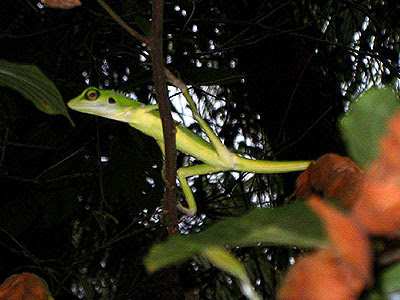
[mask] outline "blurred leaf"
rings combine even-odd
[[[384,297],[376,290],[371,290],[367,292],[366,292],[361,299],[364,300],[384,300],[388,299]]]
[[[383,272],[380,277],[380,280],[383,294],[385,295],[387,299],[397,299],[400,295],[400,264],[395,264]]]
[[[241,288],[243,293],[250,299],[259,300],[261,299],[251,286],[251,282],[247,275],[245,267],[238,259],[223,247],[207,247],[201,252],[205,257],[218,268],[228,273],[237,278],[240,282]]]
[[[195,255],[200,254],[208,248],[216,246],[231,246],[229,247],[240,246],[271,245],[297,246],[306,248],[317,247],[325,247],[327,242],[321,222],[315,213],[303,202],[298,202],[293,204],[274,209],[265,208],[261,209],[254,209],[244,216],[228,218],[217,223],[202,233],[187,236],[177,235],[165,242],[154,246],[145,259],[146,268],[151,271],[154,271],[171,264],[188,259]]]
[[[34,274],[30,273],[22,273],[13,275],[6,279],[4,283],[0,285],[0,295],[1,299],[14,300],[23,300],[21,299],[29,300],[33,299],[38,300],[54,300],[48,288],[47,282],[40,277]]]
[[[364,167],[370,163],[378,154],[378,143],[380,138],[386,129],[386,123],[399,106],[398,98],[393,89],[389,87],[381,88],[373,87],[351,103],[349,111],[345,113],[340,122],[341,131],[351,157],[359,164]]]
[[[18,64],[10,62],[4,60],[0,60],[0,86],[11,88],[21,94],[29,100],[41,111],[51,115],[61,114],[67,118],[74,127],[75,125],[69,115],[60,93],[54,84],[35,66]]]
[[[41,0],[41,2],[49,6],[49,7],[63,9],[70,9],[82,5],[80,1],[81,0]]]

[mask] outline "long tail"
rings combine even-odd
[[[306,169],[312,161],[279,161],[257,160],[253,160],[240,157],[236,156],[235,159],[236,166],[234,169],[237,171],[245,172],[262,173],[284,173],[289,172],[302,171]]]

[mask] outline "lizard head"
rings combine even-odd
[[[122,93],[111,90],[103,90],[93,87],[89,87],[80,95],[67,103],[68,107],[74,110],[84,113],[91,114],[111,119],[127,122],[129,121],[129,112],[137,105],[144,105],[128,98]]]

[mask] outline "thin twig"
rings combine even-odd
[[[108,204],[106,200],[104,195],[103,176],[103,171],[101,159],[100,141],[99,130],[98,120],[96,117],[96,145],[97,155],[97,159],[99,174],[98,173],[99,184],[101,197],[100,206],[100,210],[103,211],[103,203],[105,204],[110,211],[112,211],[111,207]]]
[[[64,175],[57,177],[43,180],[43,179],[30,178],[26,178],[18,176],[6,175],[1,175],[0,178],[5,177],[10,180],[14,180],[16,181],[29,183],[38,184],[47,184],[65,180],[68,180],[76,178],[93,176],[93,173],[90,169],[90,171],[83,173],[76,173]]]
[[[31,144],[27,144],[15,142],[11,142],[8,140],[3,142],[5,143],[2,145],[0,145],[0,148],[10,147],[11,146],[21,148],[25,148],[39,150],[55,150],[55,148],[46,146]]]
[[[318,123],[329,113],[332,108],[332,106],[331,106],[323,113],[311,124],[307,130],[306,130],[292,142],[286,145],[286,146],[275,152],[275,155],[278,155],[294,145],[302,140]]]
[[[149,47],[150,41],[148,38],[142,35],[133,29],[123,20],[102,0],[97,0],[98,2],[114,20],[130,34],[135,38],[143,42]]]
[[[7,128],[5,132],[4,141],[2,148],[3,150],[1,154],[0,163],[0,167],[1,167],[5,157],[6,147],[6,146],[8,139],[9,129]]]
[[[79,153],[79,152],[83,151],[83,146],[67,156],[56,163],[43,171],[38,175],[37,175],[35,179],[38,180],[46,173],[68,160],[72,157]]]
[[[33,261],[35,264],[40,265],[40,260],[36,257],[27,249],[16,239],[13,235],[3,228],[0,228],[0,231],[7,235],[21,250],[21,253],[26,257]]]
[[[196,1],[192,0],[192,6],[193,4],[192,10],[187,20],[181,30],[182,35],[183,34],[188,24],[189,24],[193,17],[195,10],[196,7],[195,2]]]

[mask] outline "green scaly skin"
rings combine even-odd
[[[203,164],[180,168],[177,172],[178,178],[186,199],[188,206],[187,208],[180,205],[181,210],[189,216],[195,215],[197,211],[196,203],[192,192],[187,182],[187,178],[196,175],[210,174],[225,171],[234,171],[258,173],[281,173],[305,170],[310,162],[308,161],[278,161],[256,160],[248,159],[231,152],[224,146],[206,123],[199,115],[196,111],[192,111],[193,115],[211,141],[209,143],[188,129],[179,124],[176,127],[176,147],[180,151],[188,154],[203,162]],[[67,105],[72,109],[80,112],[99,116],[128,123],[131,126],[155,139],[163,152],[163,134],[160,116],[158,110],[158,105],[146,105],[128,98],[122,93],[110,90],[100,90],[93,87],[89,87],[82,94],[68,102]]]

